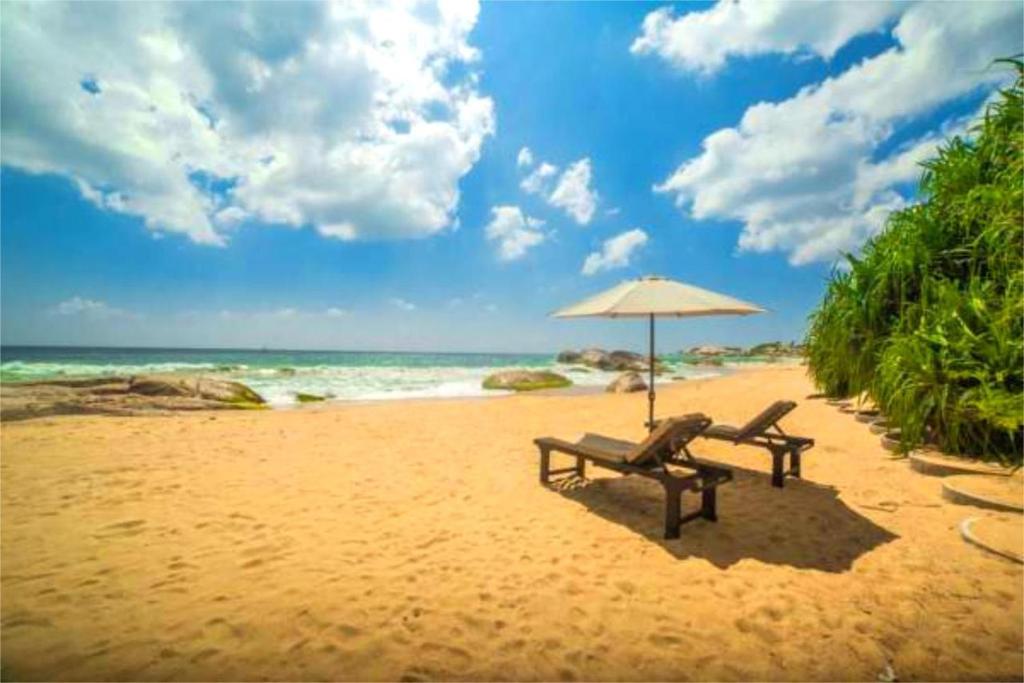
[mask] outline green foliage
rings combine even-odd
[[[867,243],[859,257],[847,256],[849,268],[834,271],[821,304],[812,314],[806,343],[810,372],[819,389],[836,398],[867,394],[901,431],[905,451],[929,440],[952,452],[1021,463],[1024,417],[1024,134],[1022,100],[1023,63],[1011,60],[1017,79],[992,102],[968,139],[953,137],[925,164],[920,186],[921,203],[890,215],[886,229]]]

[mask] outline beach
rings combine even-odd
[[[2,425],[2,675],[4,679],[100,680],[433,680],[877,680],[891,670],[901,680],[1022,679],[1022,567],[965,543],[956,530],[964,517],[991,514],[942,500],[940,478],[923,476],[885,450],[864,424],[817,399],[802,366],[766,367],[658,387],[659,416],[704,411],[718,422],[741,424],[778,398],[800,402],[784,422],[787,431],[817,440],[803,460],[803,479],[772,489],[768,454],[757,449],[697,440],[693,454],[734,468],[735,480],[718,488],[719,521],[686,523],[679,540],[662,539],[662,490],[653,482],[589,467],[588,482],[566,487],[539,485],[536,436],[574,438],[586,431],[639,441],[647,409],[646,394],[533,395],[315,405],[289,410],[185,413],[158,417],[61,416]]]

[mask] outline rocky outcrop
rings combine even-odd
[[[690,348],[686,353],[690,355],[705,356],[736,355],[742,354],[743,350],[738,347],[727,347],[711,345],[703,345]]]
[[[615,350],[610,352],[597,348],[590,348],[579,352],[571,351],[563,351],[558,355],[557,361],[568,364],[578,364],[605,371],[646,371],[649,367],[648,356],[624,350]],[[660,361],[656,361],[655,371],[660,373],[663,369]]]
[[[642,376],[638,372],[631,371],[623,373],[606,387],[606,392],[617,393],[629,393],[647,390],[648,387]]]
[[[557,362],[565,364],[576,364],[581,362],[581,355],[579,352],[572,350],[566,350],[559,353],[556,357]]]
[[[482,384],[484,389],[495,390],[529,391],[541,389],[560,388],[571,386],[572,382],[568,378],[550,371],[510,370],[494,373],[485,378]]]
[[[196,376],[167,374],[126,377],[111,376],[101,378],[67,379],[0,385],[0,419],[6,421],[53,415],[77,414],[140,415],[165,414],[177,411],[258,408],[265,406],[265,399],[244,384],[228,380]]]

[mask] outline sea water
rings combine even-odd
[[[496,371],[517,368],[554,371],[569,377],[577,387],[604,387],[620,374],[558,364],[552,354],[366,352],[362,351],[311,351],[204,349],[115,348],[3,346],[0,350],[0,382],[173,372],[200,373],[240,381],[261,394],[272,406],[295,405],[297,393],[313,394],[336,400],[377,400],[419,398],[492,396],[507,393],[482,389],[483,378]],[[714,376],[723,370],[684,364],[681,358],[665,358],[669,371],[662,376],[667,382],[671,376],[691,378]]]

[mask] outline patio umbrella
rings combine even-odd
[[[649,322],[649,369],[650,377],[648,397],[649,405],[648,429],[653,430],[655,394],[654,380],[655,358],[655,317],[688,317],[718,315],[746,315],[764,312],[759,306],[680,282],[657,276],[647,276],[625,282],[578,303],[556,311],[552,316],[559,318],[592,317],[627,318],[647,318]]]

